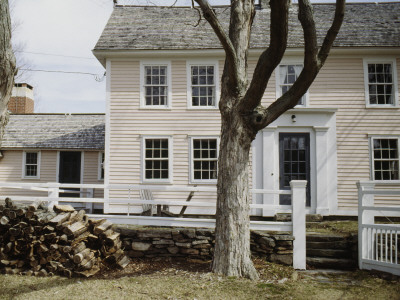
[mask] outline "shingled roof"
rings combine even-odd
[[[2,142],[1,149],[8,149],[21,148],[28,149],[85,149],[100,150],[104,149],[104,143],[105,123],[104,114],[33,114],[10,115],[10,119],[6,127],[4,138]]]
[[[197,10],[186,7],[126,6],[116,6],[102,34],[95,47],[95,52],[99,50],[156,50],[215,49],[221,48],[220,44],[208,23],[203,19],[198,27],[194,27],[199,18]],[[390,3],[348,3],[346,7],[345,19],[341,30],[335,42],[333,47],[400,47],[400,1]],[[269,42],[269,23],[270,13],[269,9],[257,10],[252,33],[251,48],[265,48]],[[335,4],[313,4],[319,40],[321,42],[333,19]],[[301,26],[297,18],[298,4],[292,4],[290,11],[289,33],[288,48],[303,47],[303,35]],[[215,11],[226,28],[229,22],[229,7],[216,7]]]

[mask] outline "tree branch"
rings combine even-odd
[[[219,40],[220,40],[221,44],[225,51],[227,60],[232,64],[235,64],[237,59],[234,47],[230,39],[223,28],[211,6],[209,4],[207,0],[195,0],[199,5],[203,13],[204,18],[206,19],[213,29]]]
[[[273,103],[266,109],[262,109],[257,112],[257,122],[253,122],[258,129],[263,128],[278,118],[282,114],[289,109],[297,105],[299,99],[306,93],[325,62],[334,41],[342,24],[344,16],[345,0],[337,0],[336,5],[335,16],[331,26],[327,33],[320,50],[318,53],[317,39],[311,4],[309,0],[299,0],[299,19],[303,29],[305,42],[304,61],[304,67],[300,75],[290,89]]]
[[[261,100],[267,86],[270,78],[273,72],[280,62],[283,56],[287,46],[288,28],[288,11],[290,3],[290,0],[271,0],[270,3],[271,10],[270,31],[270,46],[261,54],[254,72],[253,77],[246,94],[239,104],[241,113],[245,115],[250,114],[256,107],[260,105]]]

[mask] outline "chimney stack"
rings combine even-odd
[[[27,114],[34,113],[34,104],[33,87],[26,83],[16,83],[13,88],[11,97],[8,105],[8,109],[11,113],[16,114]]]

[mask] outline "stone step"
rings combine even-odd
[[[307,249],[306,252],[307,257],[320,257],[325,258],[323,257],[334,258],[351,258],[351,254],[350,252],[346,250],[328,249]]]
[[[346,239],[346,237],[341,235],[332,235],[318,234],[308,233],[306,236],[306,241],[309,242],[329,242],[342,241]]]
[[[316,268],[327,268],[343,270],[347,270],[356,268],[356,264],[355,260],[349,259],[326,258],[317,257],[307,257],[306,260],[307,265]]]
[[[350,247],[348,242],[346,241],[339,241],[321,242],[307,241],[306,246],[307,250],[310,249],[333,249],[348,250],[349,248]]]

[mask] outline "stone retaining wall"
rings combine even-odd
[[[144,227],[121,225],[117,225],[114,230],[120,232],[123,245],[129,256],[133,258],[142,257],[187,257],[207,260],[212,258],[215,237],[213,229],[197,228],[182,228]],[[251,248],[253,255],[265,258],[269,261],[288,265],[292,265],[293,259],[293,237],[291,233],[279,232],[271,232],[251,231]]]

